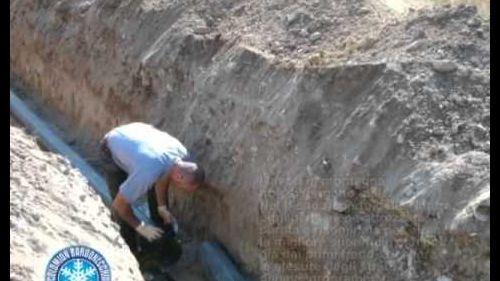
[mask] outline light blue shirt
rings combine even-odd
[[[185,159],[189,154],[188,150],[184,147],[180,141],[167,133],[159,130],[148,124],[136,122],[117,127],[106,134],[105,138],[114,160],[118,166],[128,173],[128,179],[120,185],[119,191],[129,203],[133,203],[148,191],[162,174],[169,171],[176,159]]]

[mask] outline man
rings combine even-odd
[[[147,194],[152,218],[159,216],[165,225],[171,223],[174,219],[167,207],[166,193],[170,183],[189,192],[193,192],[203,184],[204,178],[204,171],[200,166],[192,161],[188,151],[178,140],[167,133],[159,130],[148,124],[137,122],[117,127],[106,134],[101,142],[101,152],[107,165],[106,174],[111,195],[113,199],[112,210],[123,221],[120,222],[122,234],[131,248],[135,249],[135,239],[131,239],[131,228],[151,242],[161,237],[164,232],[161,228],[139,221],[132,211],[131,205]]]

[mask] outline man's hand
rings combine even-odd
[[[142,223],[138,226],[137,226],[135,230],[144,237],[150,242],[159,238],[160,238],[163,233],[163,230],[157,227],[150,225],[148,225],[143,222],[140,222]]]
[[[168,224],[172,222],[174,219],[173,215],[168,211],[165,205],[161,205],[163,206],[158,206],[158,212],[161,218],[163,219],[164,223],[164,224]]]

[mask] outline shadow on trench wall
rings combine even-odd
[[[11,89],[10,94],[10,110],[13,115],[37,136],[41,138],[42,142],[51,150],[64,156],[68,159],[75,168],[79,169],[82,175],[86,177],[90,184],[108,206],[111,200],[105,181],[93,168],[69,146],[49,128],[46,123],[30,110],[30,109]],[[235,265],[230,259],[219,244],[215,242],[204,241],[201,245],[199,251],[199,256],[206,276],[211,281],[242,281],[249,280],[241,275]],[[178,261],[182,254],[182,249],[181,245],[177,239],[171,225],[165,226],[165,234],[163,238],[153,243],[149,243],[144,240],[139,243],[142,248],[142,253],[137,257],[141,264],[142,269],[149,269],[158,265],[158,262],[169,265]],[[151,219],[138,209],[133,211],[142,220],[152,223]]]

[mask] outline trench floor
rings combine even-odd
[[[161,268],[160,272],[154,273],[142,272],[146,281],[169,281],[173,280],[178,281],[207,281],[203,273],[203,269],[197,258],[197,250],[200,242],[192,238],[180,229],[178,238],[181,242],[183,254],[178,262],[168,267]],[[32,111],[45,121],[50,124],[51,127],[59,136],[85,159],[90,159],[89,164],[98,170],[93,163],[92,158],[85,155],[78,143],[71,136],[71,134],[66,127],[64,123],[58,120],[59,116],[44,106],[41,102],[31,98],[25,93],[16,88],[17,93],[22,93],[18,96],[29,106]],[[10,124],[17,127],[24,127],[14,116],[10,115]],[[39,145],[44,148],[41,142]]]

